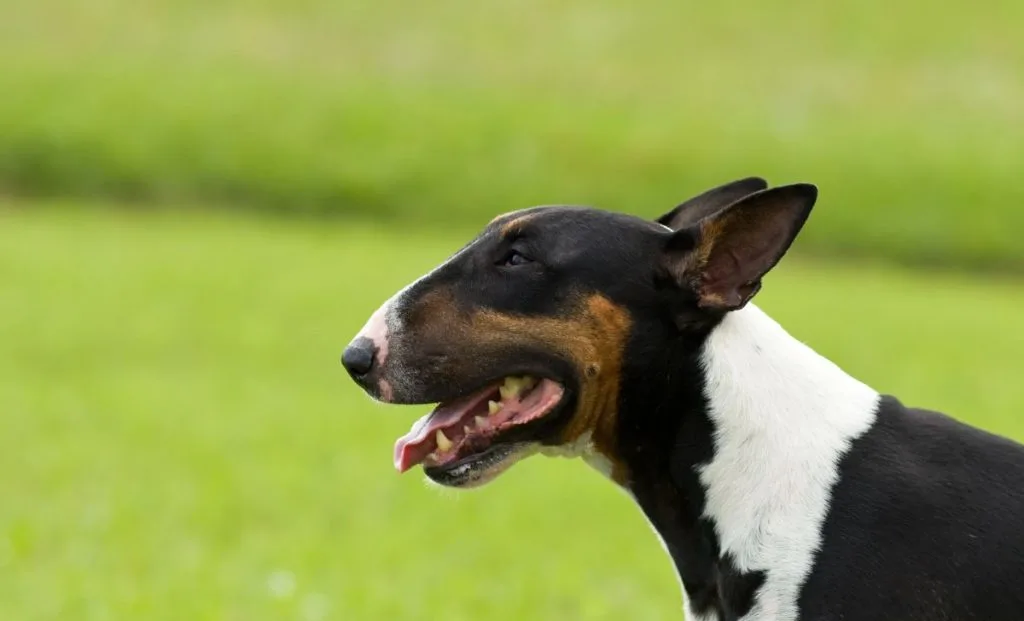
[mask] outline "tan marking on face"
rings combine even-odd
[[[571,444],[589,431],[595,449],[612,463],[612,479],[623,485],[628,481],[628,472],[616,449],[615,440],[623,354],[631,324],[629,313],[600,294],[593,294],[582,300],[576,313],[568,317],[528,317],[508,315],[492,311],[478,311],[469,318],[468,334],[475,346],[492,347],[532,347],[553,350],[570,361],[576,368],[580,384],[576,410],[562,433],[561,444]]]
[[[453,331],[457,333],[461,331],[463,322],[458,316],[455,305],[452,290],[447,286],[434,288],[423,295],[409,311],[405,321],[407,328],[415,332],[423,327],[429,330],[435,327],[442,332],[439,336],[443,339],[444,333]]]
[[[493,218],[488,224],[488,226],[491,226],[503,219],[513,215],[517,212],[512,211],[510,212],[505,212],[498,215]]]
[[[449,287],[440,287],[425,294],[410,311],[406,321],[406,329],[414,333],[420,345],[439,344],[446,349],[454,343],[461,354],[453,357],[445,367],[454,377],[475,372],[475,366],[504,351],[523,348],[550,351],[568,361],[575,367],[579,385],[576,410],[562,432],[560,444],[571,445],[588,433],[594,449],[612,464],[611,478],[621,485],[626,485],[629,473],[616,448],[615,439],[623,355],[632,321],[629,312],[597,293],[581,298],[571,313],[561,317],[538,317],[508,314],[490,310],[460,311]]]
[[[502,236],[509,236],[519,231],[522,227],[532,216],[528,214],[513,218],[502,226],[501,231]]]

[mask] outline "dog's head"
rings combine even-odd
[[[421,463],[428,478],[447,486],[464,487],[486,483],[523,457],[538,451],[585,455],[605,465],[613,478],[626,479],[616,446],[621,391],[625,368],[643,368],[645,359],[670,346],[698,347],[700,339],[678,339],[679,335],[704,333],[727,312],[742,307],[757,292],[762,276],[782,257],[806,219],[817,196],[813,185],[794,185],[769,189],[763,179],[751,178],[720,186],[684,203],[654,222],[584,207],[538,207],[499,216],[451,258],[392,297],[377,310],[343,354],[343,363],[356,382],[378,401],[400,404],[439,404],[395,444],[395,465],[401,472]]]

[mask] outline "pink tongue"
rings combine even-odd
[[[394,465],[401,474],[422,462],[436,447],[434,439],[437,430],[451,426],[476,408],[494,392],[495,387],[491,386],[481,391],[458,400],[439,405],[434,411],[417,421],[409,432],[397,440],[394,449]]]

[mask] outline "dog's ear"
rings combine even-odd
[[[709,190],[682,203],[655,221],[666,226],[673,230],[678,230],[693,224],[744,197],[767,188],[768,184],[764,179],[757,177],[749,177],[727,183]]]
[[[703,309],[725,311],[742,308],[760,289],[762,278],[783,256],[804,224],[817,198],[817,187],[809,184],[797,184],[759,191],[749,195],[687,228],[673,233],[666,243],[663,266],[676,284],[692,291],[696,296],[698,306]]]

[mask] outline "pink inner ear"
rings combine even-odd
[[[743,229],[733,232],[727,227],[712,244],[702,275],[702,281],[705,290],[718,296],[728,297],[730,290],[737,289],[745,283],[757,279],[765,265],[772,260],[771,245],[749,230]]]
[[[746,201],[735,205],[702,226],[700,246],[705,256],[704,264],[696,267],[700,272],[700,306],[733,309],[740,307],[759,290],[761,277],[776,264],[788,248],[797,229],[802,225],[809,207],[798,200],[785,200],[786,196],[769,196],[772,190],[758,196],[759,200]]]

